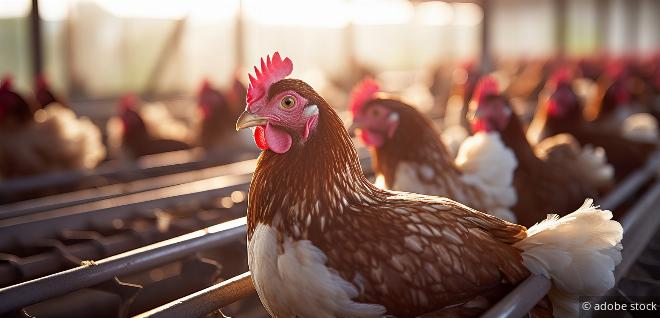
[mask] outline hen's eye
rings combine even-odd
[[[375,117],[379,117],[380,113],[378,109],[374,108],[373,107],[372,112],[371,110],[373,116]]]
[[[280,107],[285,109],[289,109],[295,106],[296,102],[296,100],[293,96],[289,95],[287,95],[282,99],[280,103]]]

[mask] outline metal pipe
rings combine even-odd
[[[552,285],[550,279],[540,276],[532,275],[520,284],[512,291],[484,314],[482,318],[517,317],[522,317],[527,313],[549,292]]]
[[[124,275],[138,272],[182,258],[193,253],[222,245],[246,235],[246,217],[220,224],[171,239],[120,254],[95,262],[86,263],[79,267],[8,287],[0,290],[0,313],[4,313],[17,310],[31,304],[62,295],[80,289],[96,285],[109,280],[120,274]]]
[[[481,0],[480,3],[483,12],[483,16],[482,20],[480,34],[481,32],[481,70],[482,74],[488,74],[492,69],[490,54],[490,37],[489,32],[491,28],[492,10],[492,3],[490,3],[490,0]]]
[[[171,173],[171,169],[198,169],[202,166],[210,166],[217,165],[221,159],[204,157],[201,149],[195,148],[190,150],[185,150],[146,156],[137,160],[136,164],[127,169],[118,162],[112,162],[92,171],[66,171],[19,178],[5,181],[0,184],[0,195],[8,196],[33,191],[37,191],[71,185],[82,184],[93,186],[98,185],[101,181],[107,183],[108,179],[126,181],[126,176],[152,176],[156,174]]]
[[[621,262],[616,268],[614,274],[617,282],[627,273],[642,253],[660,225],[660,218],[656,216],[658,206],[660,206],[660,181],[657,181],[653,186],[623,218],[621,222],[625,234],[622,240],[622,244],[624,248],[622,252],[623,257]],[[629,233],[634,233],[634,235],[629,235]]]
[[[256,292],[251,279],[250,272],[246,272],[223,282],[197,292],[136,316],[133,318],[147,318],[145,317],[158,318],[202,317],[218,309],[226,306]]]
[[[42,30],[41,21],[39,11],[39,0],[32,0],[32,6],[30,14],[30,18],[31,32],[30,36],[31,38],[32,49],[33,75],[36,77],[42,73],[43,67],[43,57],[42,36],[41,38]]]
[[[567,5],[566,0],[555,0],[555,43],[559,57],[564,57],[566,51],[567,29]]]
[[[0,219],[4,219],[72,206],[130,194],[152,190],[174,185],[178,185],[203,179],[225,175],[250,174],[256,166],[256,159],[229,164],[198,170],[189,171],[142,179],[120,184],[116,184],[90,189],[85,189],[72,192],[13,203],[0,206]]]
[[[55,236],[60,229],[82,229],[87,228],[90,220],[100,223],[109,222],[115,219],[128,217],[138,211],[149,210],[166,206],[174,206],[179,203],[196,201],[207,202],[214,200],[219,196],[228,196],[235,190],[247,191],[251,176],[247,174],[216,177],[139,193],[99,201],[66,208],[7,219],[0,220],[0,250],[9,248],[19,237],[21,241],[31,241]]]
[[[238,217],[244,215],[246,206],[242,205],[236,205],[229,210],[217,210],[210,218],[200,219],[198,215],[184,218],[176,218],[170,222],[169,231],[163,231],[158,225],[156,220],[147,227],[137,230],[130,228],[113,235],[101,237],[94,241],[89,241],[67,246],[66,250],[72,256],[80,260],[97,259],[125,252],[146,245],[174,237],[181,234],[180,229],[196,230],[206,226],[219,223],[226,220],[232,216]],[[50,251],[21,258],[8,254],[0,254],[0,269],[0,287],[6,286],[57,272],[66,266],[61,253]]]
[[[245,11],[244,7],[243,0],[239,0],[237,9],[235,25],[235,30],[234,35],[235,37],[234,42],[235,48],[234,52],[235,56],[235,66],[234,71],[236,71],[243,67],[244,63],[245,53],[245,30],[244,17]]]
[[[655,175],[660,167],[660,151],[656,151],[647,161],[647,162],[643,168],[636,171],[630,175],[607,196],[598,203],[605,209],[613,210],[618,207],[639,190],[640,187]]]

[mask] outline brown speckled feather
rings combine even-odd
[[[328,265],[338,271],[345,279],[354,283],[361,290],[360,301],[385,305],[391,313],[401,317],[413,316],[450,306],[459,306],[481,295],[495,292],[500,297],[529,274],[521,262],[520,252],[508,244],[525,236],[524,228],[504,222],[445,199],[430,199],[405,195],[384,197],[376,209],[370,205],[357,206],[349,218],[331,219],[321,237],[310,237],[328,256]]]

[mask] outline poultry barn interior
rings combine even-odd
[[[660,317],[660,258],[660,0],[189,0],[0,0],[0,317],[532,317]],[[395,193],[389,190],[444,197],[457,201]],[[570,216],[538,225],[549,214],[566,215]],[[571,311],[559,305],[559,298],[568,301]]]

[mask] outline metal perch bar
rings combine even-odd
[[[223,282],[169,303],[134,317],[136,318],[147,318],[145,317],[158,318],[199,317],[204,316],[218,309],[226,306],[256,292],[251,279],[250,273],[246,272]]]
[[[16,239],[18,233],[24,241],[40,239],[55,236],[60,229],[73,229],[84,228],[92,218],[96,222],[106,221],[129,216],[142,209],[152,209],[184,202],[212,200],[220,196],[227,195],[236,190],[246,191],[251,174],[241,175],[221,176],[129,195],[56,210],[22,216],[8,219],[0,220],[0,249],[4,248]]]
[[[124,275],[139,272],[155,266],[170,262],[199,251],[223,245],[246,235],[246,217],[220,224],[171,239],[110,257],[96,262],[12,286],[0,290],[0,314],[20,309],[26,306],[80,289],[96,285],[109,280],[118,275]]]
[[[97,188],[80,190],[73,192],[8,204],[0,206],[0,219],[11,218],[76,205],[142,192],[195,181],[212,177],[227,175],[232,175],[251,174],[256,164],[256,159],[253,159],[215,167],[183,172],[133,181],[126,183],[109,185]]]

